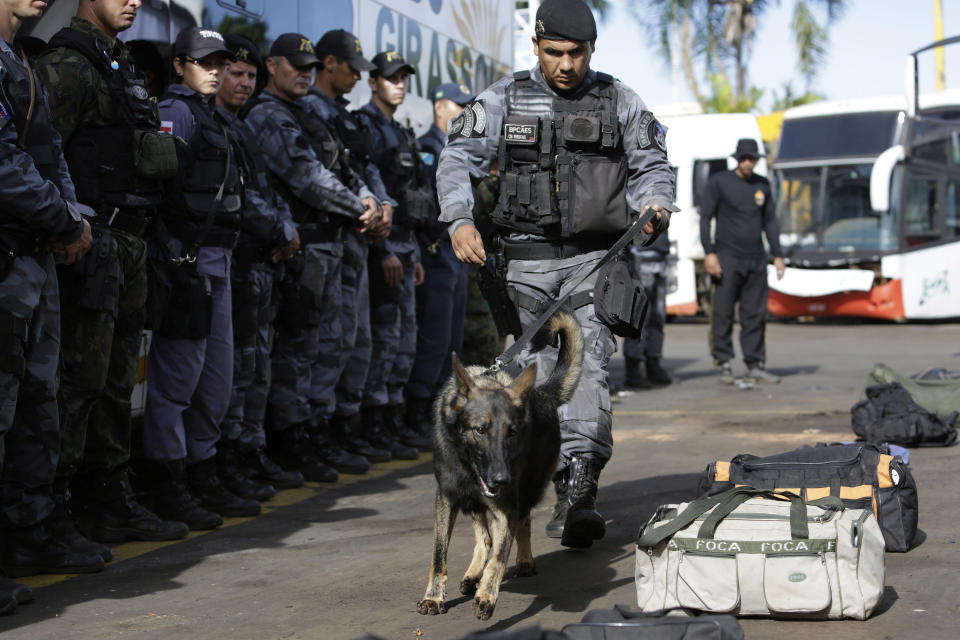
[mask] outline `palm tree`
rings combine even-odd
[[[631,5],[632,14],[658,43],[660,54],[670,63],[678,56],[686,83],[697,101],[705,108],[721,103],[741,105],[750,103],[757,95],[757,88],[748,86],[748,66],[753,45],[763,17],[772,6],[781,6],[782,0],[642,0]],[[793,0],[793,14],[791,27],[797,52],[799,70],[809,88],[825,58],[828,40],[827,26],[841,15],[846,4],[845,0]],[[699,64],[705,68],[707,78],[715,91],[713,97],[705,97],[701,89],[701,77],[694,71]],[[826,21],[822,25],[816,18],[812,5],[818,5],[826,11]],[[717,87],[732,89],[732,96],[718,101]],[[736,82],[729,82],[732,74]]]

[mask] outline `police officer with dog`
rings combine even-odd
[[[472,218],[473,196],[470,179],[482,179],[497,157],[501,183],[500,198],[491,218],[498,229],[508,294],[519,314],[516,324],[526,327],[560,296],[567,296],[568,305],[583,328],[585,347],[583,373],[571,402],[559,408],[563,444],[555,480],[558,502],[546,533],[568,547],[585,548],[605,535],[605,523],[595,504],[600,473],[612,453],[611,410],[606,367],[617,346],[610,328],[597,319],[593,293],[598,277],[596,271],[575,287],[570,286],[592,269],[630,226],[635,211],[649,218],[643,230],[651,243],[668,224],[675,192],[674,175],[666,158],[665,131],[635,92],[611,77],[589,68],[596,38],[596,22],[583,0],[545,0],[537,10],[534,50],[540,64],[490,85],[450,123],[447,145],[441,155],[437,177],[442,221],[449,223],[453,249],[460,261],[482,265],[488,254]],[[539,352],[521,351],[513,365],[520,369],[536,362],[539,383],[553,370],[557,350],[551,346]]]

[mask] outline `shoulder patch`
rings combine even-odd
[[[647,111],[643,111],[637,126],[638,130],[638,144],[641,149],[649,149],[655,147],[666,153],[666,129],[659,123],[651,112]]]
[[[435,155],[431,152],[421,151],[419,155],[424,165],[429,166],[433,166],[435,162]]]
[[[173,121],[165,120],[161,122],[160,132],[164,133],[173,134]]]
[[[472,138],[477,138],[486,136],[487,121],[487,116],[484,105],[482,100],[477,100],[468,104],[459,115],[450,121],[448,136],[448,141],[451,141],[457,137]]]

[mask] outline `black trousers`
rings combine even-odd
[[[765,362],[765,318],[768,295],[767,274],[767,260],[765,256],[745,257],[717,254],[722,270],[722,278],[713,280],[710,343],[711,353],[717,366],[734,358],[732,338],[735,306],[739,302],[740,342],[743,359],[748,368]]]

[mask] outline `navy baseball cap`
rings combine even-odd
[[[360,41],[355,35],[342,29],[327,31],[316,44],[315,49],[320,59],[331,54],[339,58],[345,59],[351,68],[358,72],[371,71],[376,68],[374,64],[364,58]]]
[[[371,61],[376,68],[370,71],[372,77],[380,76],[388,78],[402,69],[406,69],[411,74],[416,74],[416,69],[405,61],[401,55],[396,51],[385,51],[377,54]]]
[[[466,86],[456,83],[445,83],[436,87],[431,94],[432,102],[436,102],[442,99],[448,99],[462,106],[473,100],[475,96],[471,94]]]
[[[273,43],[270,50],[270,57],[285,57],[293,65],[299,67],[313,66],[319,63],[311,40],[298,33],[285,33],[278,37]]]
[[[186,55],[198,60],[217,52],[224,53],[229,59],[234,59],[234,55],[227,47],[223,36],[216,31],[197,27],[189,27],[180,31],[174,44],[173,52],[174,56]]]

